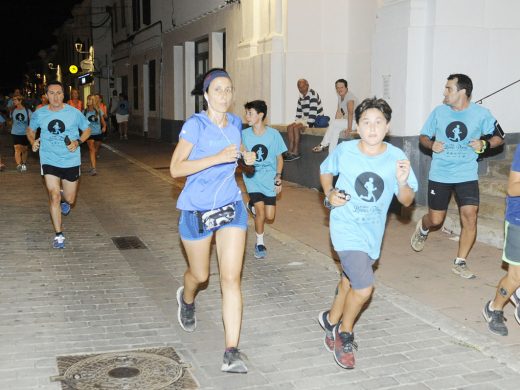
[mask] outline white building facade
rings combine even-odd
[[[305,77],[321,97],[326,114],[333,115],[337,102],[334,83],[339,77],[348,80],[350,90],[360,99],[374,95],[385,98],[393,108],[391,141],[404,148],[423,181],[428,168],[418,148],[419,132],[430,111],[441,102],[445,80],[450,73],[467,73],[474,81],[473,101],[520,79],[520,18],[520,2],[513,0],[188,0],[93,0],[93,4],[108,3],[112,22],[111,37],[94,38],[94,42],[110,46],[109,70],[113,88],[128,95],[132,110],[130,128],[132,132],[175,142],[183,121],[203,106],[200,98],[191,95],[197,76],[214,67],[225,67],[232,77],[236,91],[233,111],[242,117],[244,102],[262,98],[269,106],[268,123],[287,124],[294,119],[298,93],[296,85],[298,79]],[[508,143],[519,143],[520,125],[516,119],[514,104],[520,100],[520,83],[484,100],[483,104],[491,110],[508,134]]]

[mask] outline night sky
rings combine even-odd
[[[2,30],[0,42],[0,91],[4,94],[11,92],[15,88],[21,85],[27,62],[38,59],[38,52],[42,49],[46,49],[56,42],[53,31],[62,25],[64,21],[71,17],[70,11],[74,5],[81,2],[80,0],[54,0],[50,1],[40,0],[10,0],[0,2],[0,18]]]

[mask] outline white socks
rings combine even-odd
[[[456,257],[456,259],[454,261],[455,264],[457,265],[461,263],[465,263],[466,261],[466,259],[458,257]]]
[[[256,244],[259,245],[265,245],[264,242],[264,235],[263,233],[261,234],[256,233]]]

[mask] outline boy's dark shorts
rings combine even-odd
[[[451,197],[452,193],[455,193],[455,198],[459,207],[470,205],[479,206],[479,188],[477,180],[458,183],[442,183],[429,180],[428,183],[428,204],[430,209],[439,211],[443,211],[447,210]]]
[[[272,197],[265,196],[263,193],[255,192],[251,193],[248,193],[250,199],[250,203],[254,205],[255,203],[260,202],[264,202],[264,205],[270,205],[275,206],[276,204],[276,196]]]
[[[89,140],[99,141],[103,141],[104,135],[102,134],[99,134],[95,135],[90,135],[88,139]]]
[[[28,139],[26,135],[18,135],[12,134],[12,139],[13,145],[20,145],[27,146],[30,144]]]
[[[45,164],[41,166],[41,175],[51,175],[70,182],[78,181],[81,173],[80,170],[80,166],[71,167],[63,168]]]

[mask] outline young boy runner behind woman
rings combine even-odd
[[[246,149],[256,153],[255,172],[250,178],[248,174],[243,173],[243,177],[250,200],[247,206],[254,218],[255,222],[256,242],[254,256],[258,259],[266,258],[267,250],[264,241],[264,227],[266,220],[274,221],[276,208],[276,196],[282,191],[282,182],[281,177],[283,166],[283,160],[282,153],[288,151],[279,132],[271,127],[265,126],[264,121],[267,114],[267,105],[262,99],[245,103],[246,119],[250,127],[242,131],[242,141]]]
[[[333,245],[340,258],[343,271],[331,309],[320,313],[318,319],[325,332],[325,345],[328,351],[333,352],[335,360],[342,368],[354,369],[355,361],[353,350],[358,348],[354,340],[354,323],[362,308],[372,295],[374,282],[373,264],[379,257],[388,209],[394,194],[403,205],[408,206],[413,202],[417,185],[417,180],[403,151],[383,141],[389,130],[392,110],[385,100],[373,98],[363,101],[354,111],[360,139],[341,143],[334,151],[320,166],[320,181],[326,195],[325,205],[330,208],[330,234]],[[338,175],[337,188],[333,188],[333,178]]]

